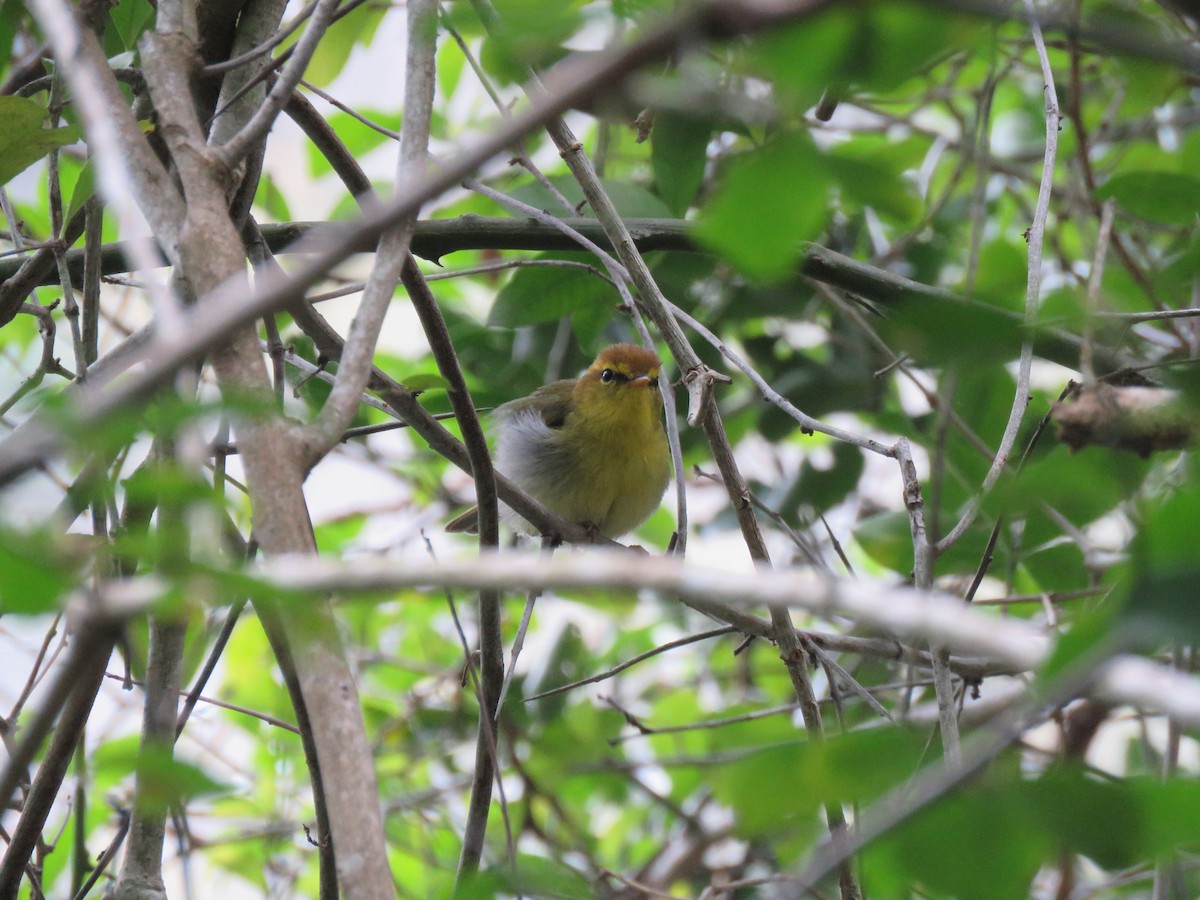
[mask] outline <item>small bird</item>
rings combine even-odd
[[[662,364],[654,352],[632,344],[616,344],[605,348],[580,378],[555,381],[526,397],[500,405],[493,413],[496,433],[495,468],[553,511],[610,539],[635,529],[658,507],[670,477],[670,454],[662,423],[662,400],[656,382]],[[447,532],[477,532],[477,507],[471,508],[446,525]],[[502,503],[501,519],[522,533],[536,533],[530,524]]]

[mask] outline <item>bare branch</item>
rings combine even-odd
[[[233,169],[264,139],[301,78],[318,44],[332,20],[339,0],[318,0],[317,5],[307,25],[304,34],[293,48],[292,55],[267,96],[250,119],[246,122],[237,133],[220,143],[218,152],[226,167]]]
[[[318,417],[306,428],[305,440],[310,466],[336,445],[358,408],[359,399],[371,375],[375,344],[409,249],[416,211],[413,216],[399,221],[380,236],[373,266],[340,357],[336,382]],[[408,7],[409,42],[402,135],[396,167],[396,191],[401,193],[421,176],[425,170],[434,90],[434,54],[436,6],[419,0]]]

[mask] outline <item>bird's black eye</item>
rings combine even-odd
[[[611,383],[616,377],[616,373],[611,369],[605,368],[600,374],[600,380],[604,383]]]

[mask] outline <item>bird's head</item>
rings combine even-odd
[[[577,409],[585,419],[603,423],[607,427],[619,427],[626,422],[631,426],[643,415],[657,418],[661,403],[657,380],[662,364],[654,352],[633,344],[615,344],[603,350],[577,383],[574,397]]]

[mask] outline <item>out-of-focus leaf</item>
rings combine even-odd
[[[1133,543],[1132,559],[1136,574],[1126,612],[1138,622],[1148,622],[1158,630],[1176,640],[1200,640],[1200,605],[1197,601],[1197,592],[1200,585],[1200,556],[1197,552],[1197,525],[1200,521],[1200,486],[1192,481],[1172,491],[1167,497],[1156,497],[1143,505],[1141,512],[1143,521]]]
[[[0,59],[9,59],[15,38],[21,26],[25,11],[24,4],[13,2],[0,3]]]
[[[1125,785],[1085,777],[1077,771],[1057,770],[1023,785],[1023,792],[1028,799],[1030,808],[1039,823],[1057,838],[1063,849],[1085,855],[1107,869],[1128,868],[1144,858],[1146,825],[1144,808]]]
[[[469,880],[464,881],[461,892],[456,886],[455,896],[488,900],[499,895],[524,896],[534,898],[560,898],[564,900],[588,900],[596,895],[594,885],[579,872],[560,862],[526,854],[518,854],[515,870],[507,864],[494,867]]]
[[[917,735],[898,729],[873,729],[854,732],[821,743],[797,742],[768,747],[717,768],[711,775],[715,796],[738,813],[737,833],[748,837],[795,829],[817,827],[812,818],[823,802],[867,802],[912,775],[924,751],[924,741]],[[763,778],[763,772],[773,773],[770,778]]]
[[[827,85],[837,84],[879,91],[891,91],[949,49],[968,47],[982,30],[977,21],[922,4],[889,0],[835,7],[818,16],[809,17],[794,26],[776,29],[758,40],[750,53],[751,65],[778,82],[784,90],[804,103],[813,103]]]
[[[77,178],[66,210],[64,214],[64,221],[69,221],[82,210],[84,206],[94,193],[95,173],[91,158],[89,158],[82,167]]]
[[[606,330],[612,325],[615,304],[606,302],[581,306],[570,315],[571,328],[579,347],[594,347],[603,346],[606,342],[603,337]]]
[[[1146,854],[1162,854],[1200,842],[1200,783],[1193,778],[1179,777],[1164,781],[1146,778],[1131,779],[1128,783],[1129,790],[1142,806],[1140,821],[1143,831],[1144,850]]]
[[[1101,199],[1115,198],[1118,204],[1132,214],[1151,221],[1172,225],[1189,225],[1195,223],[1200,212],[1200,178],[1188,174],[1164,171],[1124,172],[1114,176],[1098,189],[1097,197]]]
[[[1019,320],[993,307],[977,302],[938,301],[923,297],[912,296],[903,299],[891,307],[883,330],[920,365],[943,365],[953,363],[972,366],[997,364],[1018,357],[1022,340],[1022,327]]]
[[[707,160],[706,152],[712,129],[707,122],[669,112],[661,112],[656,118],[651,137],[651,158],[656,186],[659,194],[675,214],[682,216],[695,198],[702,180]]]
[[[856,486],[865,466],[863,451],[849,443],[837,442],[832,447],[833,459],[832,464],[826,468],[818,468],[807,458],[802,465],[794,497],[790,495],[788,509],[794,504],[808,505],[819,511],[824,511],[838,503]]]
[[[888,869],[907,884],[906,896],[914,883],[933,896],[971,897],[980,900],[1022,900],[1027,897],[1032,879],[1051,851],[1045,832],[1037,827],[1018,791],[1008,784],[960,791],[921,811],[901,828],[892,831],[866,853],[866,871]],[[987,834],[980,834],[980,822],[987,822]]]
[[[159,748],[142,748],[131,742],[122,741],[100,746],[95,755],[95,765],[98,772],[105,773],[110,777],[137,772],[137,807],[143,811],[160,814],[172,807],[196,797],[223,793],[228,787],[214,780],[198,767],[174,758],[169,751]]]
[[[987,243],[981,248],[975,278],[973,292],[976,297],[985,297],[994,305],[1005,309],[1019,310],[1023,309],[1027,278],[1027,261],[1023,243],[1019,245],[1011,241],[999,239]]]
[[[611,309],[621,300],[611,284],[590,272],[574,267],[532,266],[519,269],[497,295],[488,319],[489,326],[509,328],[557,320],[581,310],[596,306]],[[582,259],[578,254],[544,254],[540,259]]]
[[[804,106],[814,104],[830,82],[842,83],[841,64],[849,50],[855,29],[854,16],[859,12],[832,10],[821,15],[807,18],[795,25],[771,30],[759,37],[748,51],[748,60],[751,67],[775,82],[778,88]]]
[[[5,184],[29,166],[53,150],[79,140],[80,134],[78,128],[71,126],[44,129],[43,122],[46,117],[46,110],[32,100],[14,96],[0,96],[0,119],[5,125],[0,131],[0,185]]]
[[[1075,544],[1061,541],[1054,541],[1034,548],[1021,557],[1021,564],[1029,575],[1037,580],[1037,589],[1041,591],[1069,590],[1087,583],[1087,572],[1082,549]]]
[[[1193,231],[1186,247],[1178,251],[1171,257],[1169,262],[1154,274],[1156,290],[1164,296],[1181,296],[1200,271],[1200,231]]]
[[[568,622],[558,629],[547,651],[535,664],[526,681],[526,689],[530,695],[539,694],[578,680],[586,675],[587,652],[578,627],[573,623]],[[549,696],[526,704],[526,708],[544,721],[560,714],[567,700],[566,693]]]
[[[561,46],[583,23],[581,0],[565,0],[548,4],[539,0],[499,0],[494,4],[499,17],[485,40],[480,60],[489,72],[510,83],[520,82],[526,77],[529,65],[542,67],[562,54]]]
[[[263,209],[272,220],[279,222],[287,222],[292,220],[290,209],[285,195],[276,182],[268,173],[264,173],[259,183],[256,193],[255,204]]]
[[[881,566],[906,577],[912,573],[914,558],[910,527],[907,514],[900,512],[887,512],[872,516],[860,522],[853,532],[854,538],[871,559]]]
[[[105,35],[108,55],[112,56],[120,52],[135,50],[138,39],[152,21],[155,13],[154,8],[148,0],[122,0],[108,8],[109,26],[105,31]],[[116,46],[111,46],[115,40]]]
[[[552,719],[537,733],[538,753],[528,761],[530,773],[549,789],[556,790],[564,786],[575,777],[577,768],[610,756],[612,751],[607,745],[608,739],[617,735],[624,724],[624,717],[615,710],[597,707],[590,704],[570,705],[564,714]],[[604,779],[593,784],[593,790],[615,789],[624,791],[622,778],[612,780]]]
[[[977,35],[987,31],[977,20],[916,2],[900,2],[882,0],[870,4],[866,15],[851,7],[844,12],[853,17],[856,27],[847,56],[843,60],[841,81],[869,89],[885,91],[892,90],[951,49],[960,51],[971,45]]]
[[[360,536],[369,518],[364,513],[355,515],[343,516],[319,524],[314,526],[317,545],[321,548],[322,552],[335,553],[350,544]]]
[[[910,183],[899,169],[892,165],[879,153],[853,153],[847,148],[834,148],[824,156],[824,162],[834,182],[845,197],[864,207],[869,207],[902,224],[912,223],[919,214],[920,206]]]
[[[994,446],[999,439],[1007,422],[1015,392],[1016,381],[1003,366],[977,366],[963,365],[955,384],[952,401],[959,416],[966,425],[987,444]],[[945,449],[948,475],[942,491],[944,503],[956,508],[975,495],[991,464],[991,454],[982,454],[976,444],[952,428],[948,431]],[[933,450],[936,434],[931,431],[923,435],[927,449]]]
[[[1149,464],[1127,454],[1117,455],[1104,448],[1089,448],[1073,453],[1059,443],[1053,450],[1025,466],[1020,473],[1002,480],[985,500],[985,509],[994,515],[1004,512],[1021,515],[1040,513],[1048,506],[1078,525],[1085,525],[1110,512],[1140,486]]]
[[[1076,665],[1093,665],[1098,658],[1111,652],[1113,638],[1119,623],[1120,601],[1109,597],[1108,602],[1084,608],[1078,611],[1072,620],[1072,627],[1063,633],[1056,642],[1050,657],[1043,665],[1041,675],[1046,678],[1056,677]]]
[[[612,4],[614,13],[622,17],[632,19],[657,12],[664,12],[674,8],[672,0],[613,0]]]
[[[447,99],[452,98],[457,88],[466,62],[464,54],[455,42],[447,40],[438,47],[436,61],[436,73],[438,89],[438,94]]]
[[[781,279],[794,269],[802,242],[815,237],[827,219],[827,176],[821,158],[807,137],[791,132],[732,161],[722,174],[716,194],[705,209],[696,229],[696,238],[721,254],[749,276],[766,281]]]
[[[419,393],[435,390],[448,390],[448,384],[444,377],[437,373],[413,373],[403,377],[402,384],[412,392]]]
[[[357,159],[361,159],[378,147],[392,139],[375,128],[369,126],[356,117],[344,112],[337,112],[328,117],[328,121],[351,154]],[[361,110],[362,115],[372,122],[390,131],[398,133],[402,123],[401,113],[378,110]],[[311,143],[307,145],[310,171],[316,176],[328,170],[329,166],[319,148]]]
[[[69,589],[75,578],[74,570],[82,566],[85,556],[72,560],[69,553],[74,540],[76,550],[84,551],[86,538],[76,535],[55,537],[48,535],[0,528],[0,613],[37,614],[54,610],[60,597]]]
[[[363,4],[330,25],[321,39],[305,71],[305,79],[320,87],[327,87],[340,73],[357,46],[369,44],[388,9],[370,4]]]

